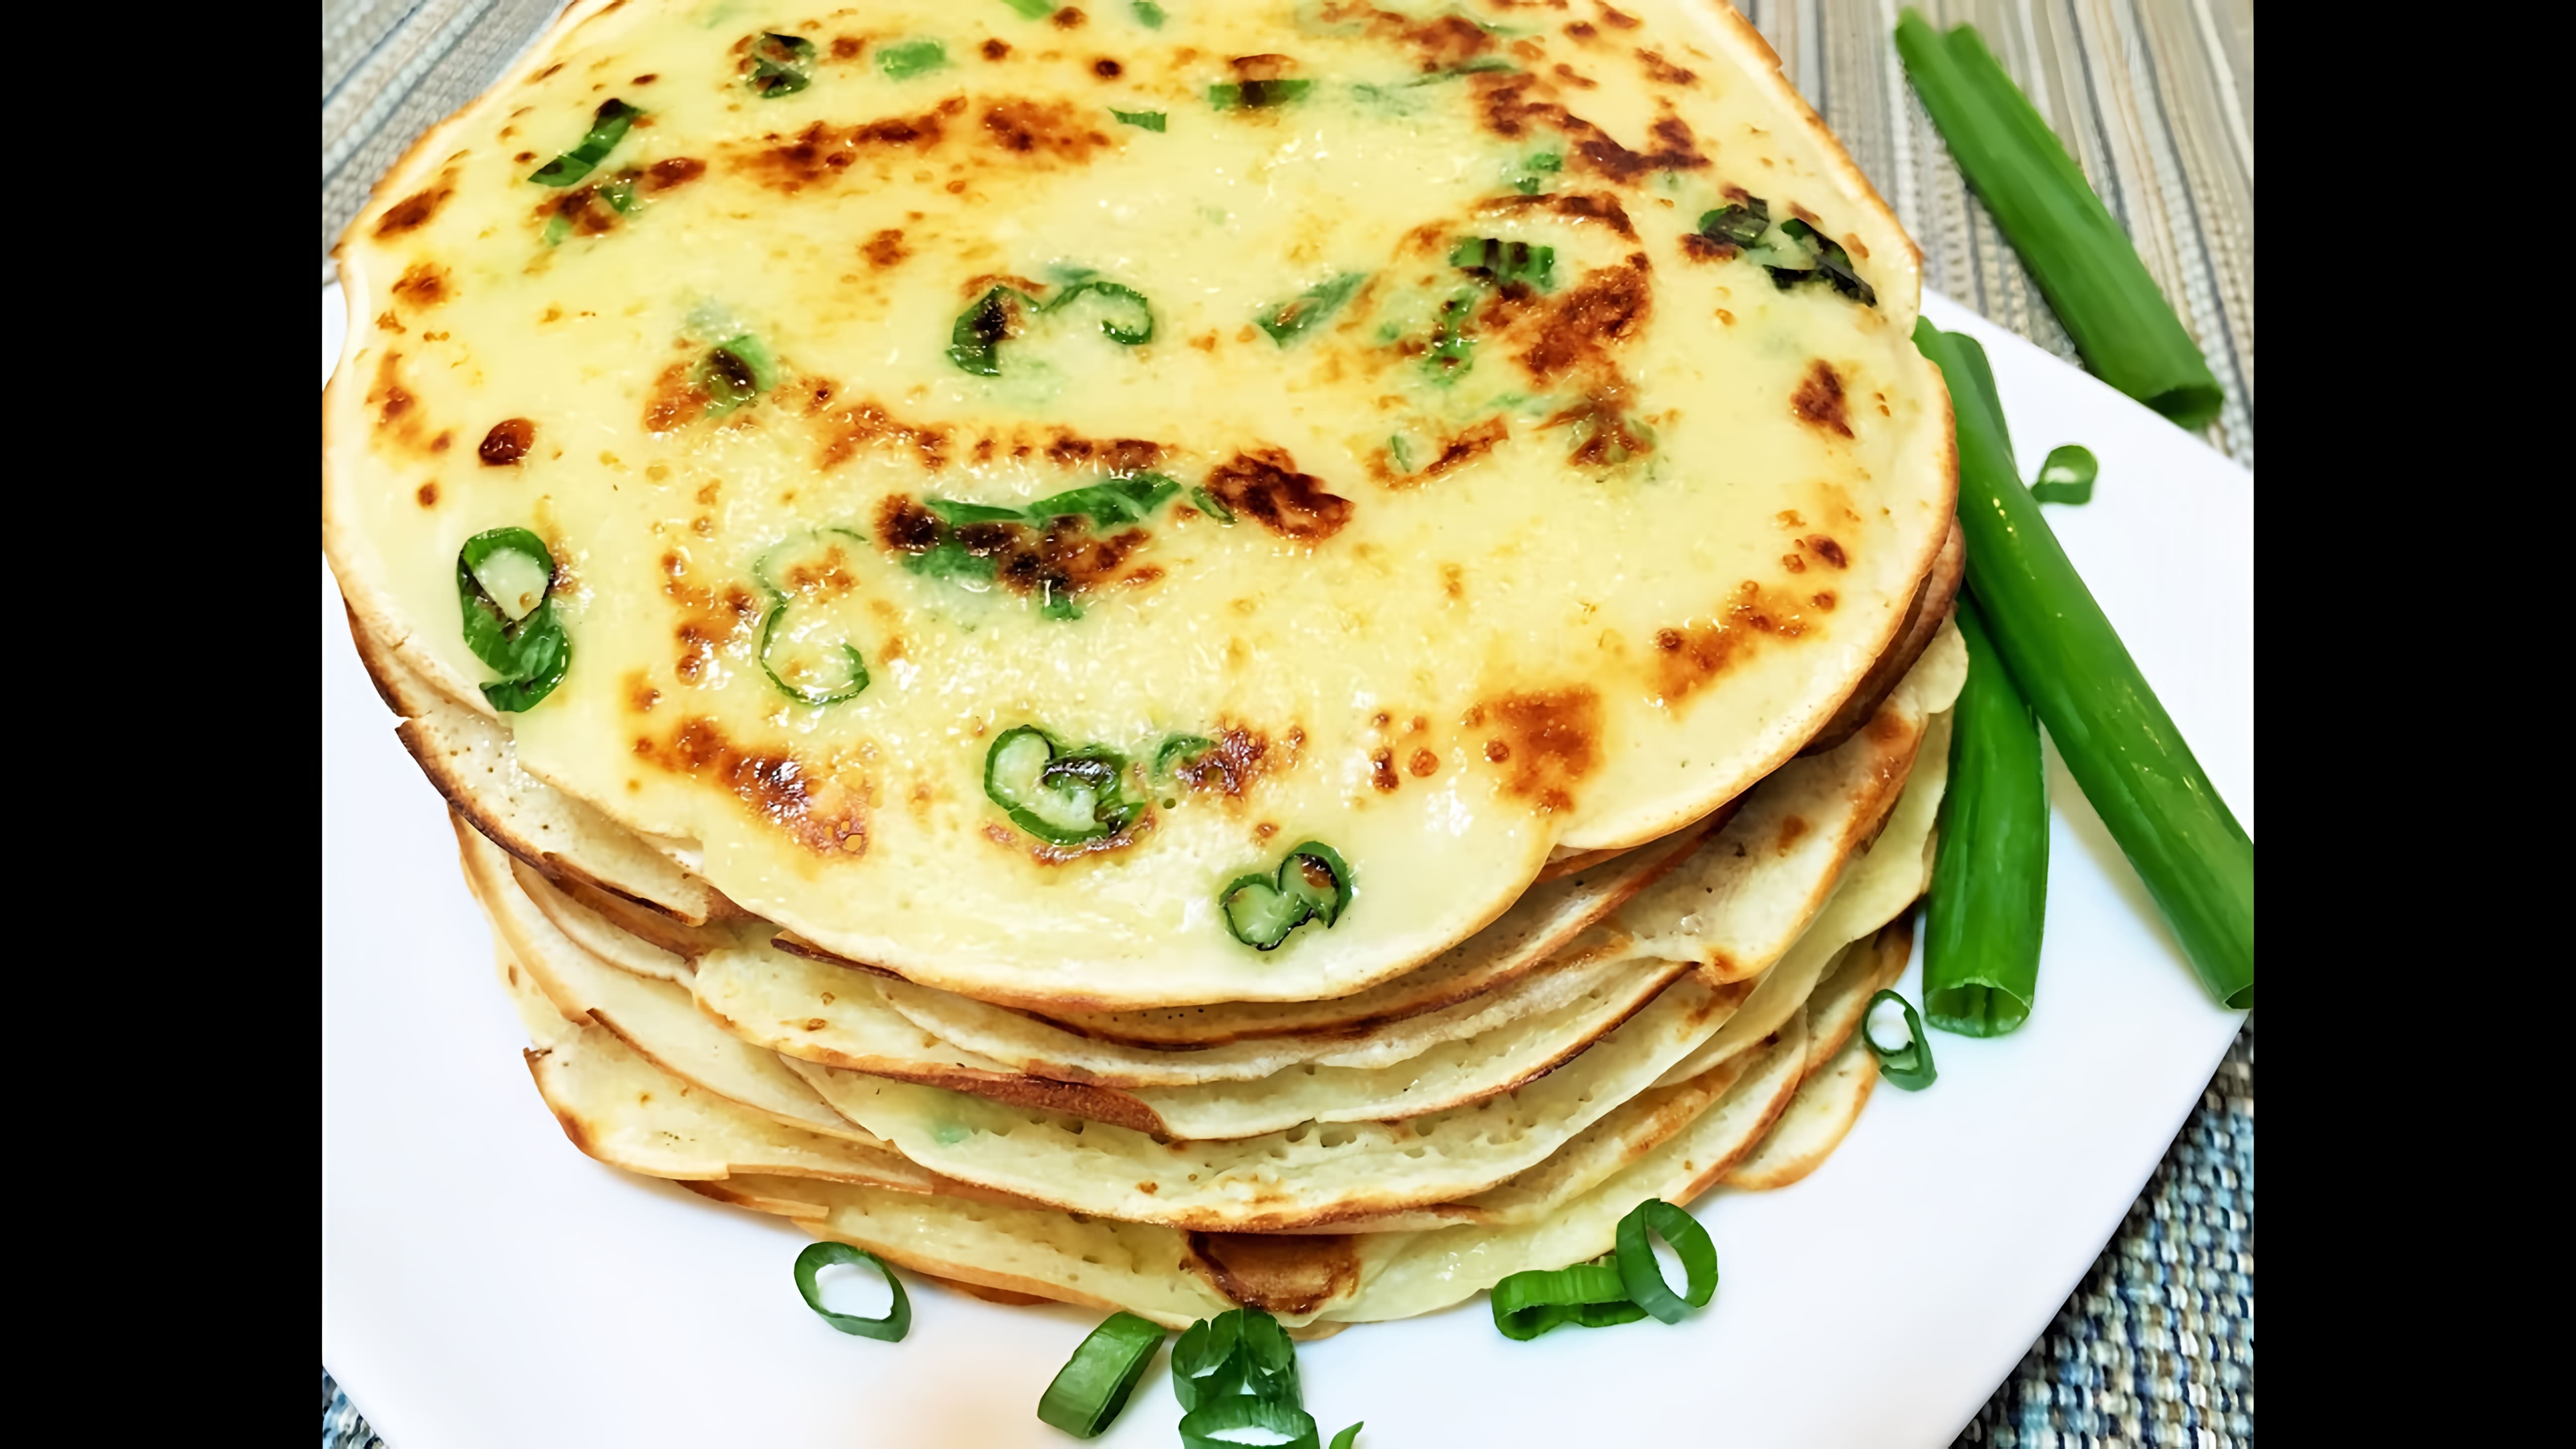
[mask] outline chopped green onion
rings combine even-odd
[[[2200,428],[2219,412],[2224,397],[2204,358],[2145,268],[2125,230],[2114,219],[2045,121],[1993,58],[1972,26],[1960,25],[1944,35],[1909,7],[1895,29],[1896,46],[1907,73],[1963,174],[2020,256],[2090,368],[2107,382],[2187,428]]]
[[[1967,644],[1969,671],[1955,707],[1947,788],[1942,799],[1925,933],[1924,1010],[1933,1027],[1979,1038],[2005,1034],[2023,1024],[2033,1004],[2044,920],[2050,825],[2038,724],[1998,654],[1973,599],[1962,597],[1954,616]]]
[[[925,499],[925,506],[944,522],[955,527],[981,523],[1020,523],[1026,521],[1026,514],[1020,509],[952,500],[933,496]]]
[[[793,1268],[796,1285],[807,1306],[836,1329],[844,1333],[889,1342],[899,1342],[907,1335],[911,1320],[911,1310],[905,1290],[889,1265],[875,1254],[845,1243],[826,1241],[811,1244],[798,1255]],[[875,1265],[891,1290],[891,1307],[884,1317],[872,1318],[836,1313],[822,1306],[816,1274],[825,1266],[863,1263]]]
[[[1628,1299],[1656,1319],[1667,1324],[1679,1323],[1689,1309],[1703,1307],[1710,1301],[1718,1282],[1718,1259],[1707,1231],[1681,1207],[1660,1199],[1648,1199],[1623,1218],[1617,1228],[1616,1264]],[[1649,1230],[1670,1245],[1682,1262],[1687,1280],[1684,1294],[1674,1295],[1651,1248]]]
[[[1229,931],[1237,941],[1263,951],[1277,949],[1295,929],[1314,919],[1330,930],[1349,906],[1356,892],[1352,871],[1335,850],[1319,841],[1307,841],[1292,849],[1272,875],[1255,873],[1237,877],[1218,895],[1220,910]]]
[[[946,64],[944,45],[935,39],[904,42],[882,48],[877,52],[877,63],[882,73],[892,79],[908,79],[942,67]]]
[[[594,123],[578,146],[559,155],[529,176],[529,180],[551,187],[565,187],[578,182],[595,168],[625,136],[642,111],[612,97],[595,111]]]
[[[1511,1274],[1493,1286],[1490,1305],[1497,1329],[1507,1338],[1526,1342],[1567,1323],[1583,1327],[1603,1327],[1645,1319],[1646,1311],[1628,1299],[1620,1271],[1608,1261],[1593,1261],[1558,1270],[1532,1270]]]
[[[1424,355],[1423,366],[1435,382],[1445,385],[1472,370],[1473,337],[1467,328],[1479,295],[1472,288],[1459,291],[1442,304],[1435,325],[1432,340]]]
[[[525,712],[547,697],[568,673],[572,649],[554,609],[550,591],[555,565],[543,541],[527,529],[511,527],[488,530],[468,539],[459,553],[457,580],[464,640],[472,654],[504,677],[479,687],[496,712]]]
[[[1224,1398],[1244,1396],[1297,1406],[1303,1401],[1292,1342],[1273,1316],[1260,1309],[1237,1308],[1191,1324],[1174,1346],[1171,1363],[1175,1396],[1186,1412],[1202,1409]]]
[[[1152,769],[1155,779],[1169,780],[1175,778],[1178,770],[1192,766],[1209,751],[1216,747],[1214,740],[1194,735],[1180,735],[1166,739],[1157,752]]]
[[[1275,107],[1297,99],[1312,89],[1313,81],[1306,79],[1273,79],[1211,85],[1208,93],[1209,103],[1214,110],[1255,109]]]
[[[709,415],[720,415],[757,398],[776,386],[779,376],[774,357],[757,336],[746,333],[725,340],[710,351],[697,368],[695,384],[710,397]]]
[[[1112,836],[1132,823],[1142,807],[1122,794],[1125,758],[1100,745],[1070,751],[1044,729],[1025,724],[1004,732],[988,751],[984,791],[1020,828],[1054,845],[1079,844]]]
[[[1545,184],[1543,173],[1559,173],[1563,166],[1562,154],[1551,152],[1532,154],[1521,163],[1525,173],[1511,181],[1514,189],[1524,195],[1536,194]]]
[[[1696,228],[1703,235],[1744,248],[1755,246],[1771,225],[1767,202],[1760,198],[1747,198],[1744,202],[1727,204],[1703,213]]]
[[[2031,495],[2036,501],[2081,505],[2089,502],[2099,470],[2098,460],[2083,445],[2069,444],[2052,450],[2044,461],[2037,478],[2030,486]]]
[[[1974,340],[1917,322],[1916,344],[1944,372],[1952,396],[1959,458],[1959,516],[1968,546],[1967,584],[2009,673],[2026,695],[2078,784],[2143,881],[2206,989],[2229,1008],[2251,1009],[2254,983],[2254,852],[2252,842],[2217,792],[2067,557],[2030,492],[2019,481],[1982,353]]]
[[[755,39],[751,48],[754,70],[750,80],[750,87],[763,98],[776,98],[805,90],[811,82],[811,66],[817,51],[810,41],[794,35],[763,33]]]
[[[1882,1075],[1892,1084],[1910,1092],[1932,1086],[1938,1075],[1920,1019],[1913,1006],[1894,990],[1881,990],[1871,998],[1861,1024],[1861,1034],[1868,1051],[1876,1058]],[[1881,1044],[1871,1024],[1880,1005],[1892,1002],[1901,1009],[1908,1036],[1905,1046],[1892,1049]]]
[[[1235,515],[1230,507],[1203,487],[1193,487],[1190,491],[1191,502],[1204,513],[1216,519],[1221,525],[1232,525],[1236,520]]]
[[[1353,1449],[1357,1437],[1364,1425],[1364,1420],[1352,1424],[1337,1433],[1330,1442],[1328,1449]]]
[[[1167,114],[1160,111],[1124,111],[1112,107],[1112,114],[1120,122],[1161,134],[1167,130]]]
[[[804,704],[818,707],[842,702],[855,697],[869,687],[870,677],[861,652],[855,645],[844,642],[840,645],[844,669],[842,681],[836,685],[810,686],[791,684],[779,674],[771,656],[779,628],[791,607],[783,597],[772,608],[763,626],[757,659],[763,672],[780,691]]]
[[[1010,8],[1023,17],[1029,19],[1044,19],[1054,12],[1055,7],[1051,0],[1001,0]]]
[[[1045,1390],[1036,1413],[1043,1422],[1083,1439],[1098,1437],[1117,1417],[1164,1339],[1165,1331],[1158,1325],[1123,1310],[1112,1315],[1089,1334]]]
[[[1118,283],[1092,278],[1068,286],[1044,303],[1015,288],[997,284],[971,304],[953,325],[949,359],[963,370],[982,376],[999,376],[998,346],[1020,330],[1020,312],[1023,305],[1041,314],[1062,310],[1088,295],[1105,299],[1110,314],[1101,318],[1100,329],[1112,342],[1131,347],[1151,341],[1154,325],[1149,303],[1142,293]]]
[[[1160,29],[1166,18],[1166,11],[1152,0],[1131,0],[1131,12],[1140,23],[1151,29]]]
[[[1178,1426],[1183,1449],[1241,1449],[1256,1444],[1278,1449],[1319,1449],[1319,1429],[1311,1415],[1293,1403],[1246,1395],[1220,1399],[1185,1414]],[[1223,1437],[1247,1429],[1259,1430],[1272,1437],[1260,1440]]]
[[[1295,298],[1269,309],[1256,322],[1279,346],[1284,346],[1339,310],[1366,277],[1367,273],[1344,273],[1311,287]]]
[[[1488,237],[1460,239],[1449,257],[1450,265],[1497,284],[1528,284],[1544,292],[1552,288],[1553,247]]]

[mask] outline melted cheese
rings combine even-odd
[[[1951,513],[1945,395],[1909,341],[1917,293],[1912,247],[1733,15],[1682,0],[1630,5],[1179,4],[1153,29],[1118,2],[1030,21],[1005,4],[661,5],[581,4],[515,75],[421,144],[353,227],[341,261],[357,324],[325,404],[326,546],[366,626],[460,703],[485,709],[457,621],[455,558],[474,532],[523,525],[548,541],[573,666],[550,698],[507,721],[522,765],[643,833],[696,845],[705,878],[743,906],[848,955],[985,997],[1109,1005],[1341,995],[1427,958],[1503,910],[1551,854],[1647,840],[1719,805],[1793,753],[1885,645]],[[1139,821],[1096,848],[1050,848],[1016,829],[982,789],[990,742],[1023,723],[1145,763],[1174,735],[1220,739],[1222,768],[1132,783]],[[990,580],[928,567],[901,525],[932,498],[1012,508],[1143,467],[1182,486],[1138,523],[1015,534]],[[1226,934],[1218,893],[1307,838],[1336,846],[1356,877],[1352,908],[1259,954]],[[1843,242],[1875,306],[1689,240],[1702,212],[1747,193]],[[646,112],[582,185],[549,190],[527,176],[577,142],[610,97]],[[959,318],[998,285],[1027,297],[988,377],[958,363]],[[1470,274],[1451,255],[1474,237],[1550,248],[1546,290]],[[811,40],[810,85],[758,96],[747,51],[762,25]],[[1258,324],[1310,291],[1355,276],[1338,307],[1282,341]],[[1119,343],[1120,296],[1092,279],[1144,296],[1152,339]],[[932,39],[946,63],[897,79],[887,53]],[[1281,79],[1312,83],[1282,105],[1240,104]]]

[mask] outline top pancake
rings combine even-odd
[[[415,148],[353,226],[340,255],[355,327],[325,402],[325,543],[362,627],[444,695],[489,714],[459,621],[458,552],[487,529],[528,528],[547,542],[571,664],[558,688],[506,724],[518,767],[685,854],[722,895],[834,952],[946,988],[1099,1009],[1346,995],[1428,959],[1504,910],[1556,850],[1628,847],[1711,811],[1797,752],[1889,644],[1952,509],[1946,395],[1909,340],[1919,291],[1910,244],[1736,15],[1710,6],[1172,6],[1156,27],[1125,3],[1028,19],[1006,3],[782,8],[753,19],[638,2],[578,5],[515,74]],[[1021,724],[1124,756],[1134,822],[1107,840],[1053,847],[1020,830],[984,790],[988,750]],[[1311,839],[1348,861],[1353,902],[1262,953],[1228,934],[1220,893]],[[1817,280],[1782,288],[1752,255],[1693,232],[1705,212],[1751,197],[1843,246],[1870,302]],[[1017,508],[1114,477],[1135,483],[1142,517],[962,530],[923,511],[931,500]],[[578,185],[531,181],[614,98],[643,112]],[[1182,735],[1223,742],[1197,770],[1148,778],[1159,746]],[[820,697],[856,649],[869,683],[837,703],[802,703],[763,664]]]

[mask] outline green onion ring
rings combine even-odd
[[[1236,1395],[1212,1401],[1182,1417],[1178,1427],[1183,1449],[1243,1449],[1245,1441],[1215,1438],[1217,1434],[1255,1427],[1281,1437],[1274,1449],[1320,1449],[1319,1430],[1312,1416],[1294,1403],[1255,1395]]]
[[[1338,1432],[1330,1442],[1328,1449],[1353,1449],[1356,1438],[1364,1426],[1364,1420],[1353,1424]]]
[[[1679,1322],[1690,1308],[1705,1307],[1719,1282],[1717,1256],[1707,1231],[1685,1210],[1662,1199],[1648,1199],[1621,1220],[1617,1229],[1616,1262],[1628,1299],[1665,1325]],[[1671,1290],[1647,1238],[1650,1230],[1674,1249],[1686,1272],[1686,1291],[1677,1297]]]
[[[899,1342],[907,1335],[911,1321],[911,1310],[906,1292],[890,1266],[875,1254],[845,1243],[824,1240],[806,1247],[795,1260],[794,1275],[797,1287],[807,1306],[839,1332],[889,1342]],[[892,1294],[890,1310],[883,1318],[869,1318],[837,1313],[825,1308],[820,1301],[817,1274],[822,1267],[863,1262],[874,1265],[882,1274]]]
[[[1152,1322],[1124,1311],[1113,1314],[1088,1335],[1043,1393],[1036,1415],[1045,1423],[1081,1438],[1096,1438],[1116,1419],[1163,1341],[1165,1330]]]
[[[1518,1342],[1532,1339],[1568,1322],[1585,1327],[1602,1327],[1643,1319],[1647,1311],[1628,1300],[1619,1269],[1604,1260],[1553,1271],[1534,1270],[1511,1274],[1495,1285],[1490,1298],[1497,1331]]]
[[[1919,1016],[1914,1007],[1894,990],[1881,990],[1872,997],[1862,1020],[1861,1032],[1865,1045],[1878,1062],[1882,1075],[1892,1084],[1907,1091],[1916,1091],[1932,1085],[1938,1075]],[[1883,1002],[1894,1001],[1902,1010],[1909,1037],[1906,1046],[1893,1050],[1882,1047],[1869,1028],[1869,1018]]]

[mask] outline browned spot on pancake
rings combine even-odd
[[[1206,485],[1212,494],[1236,512],[1249,515],[1280,536],[1311,543],[1331,537],[1347,523],[1354,507],[1349,500],[1324,490],[1321,479],[1296,471],[1294,458],[1283,449],[1265,448],[1239,453],[1209,474]]]
[[[979,48],[982,56],[989,62],[997,62],[1006,58],[1011,52],[1011,46],[1006,42],[996,37],[985,40]]]
[[[1657,695],[1667,703],[1682,700],[1747,655],[1765,638],[1787,640],[1801,637],[1808,629],[1795,599],[1748,580],[1739,585],[1732,599],[1720,608],[1716,620],[1660,630],[1654,638],[1655,650],[1650,667]]]
[[[643,423],[647,431],[655,433],[669,432],[697,418],[712,401],[711,395],[694,384],[688,364],[673,363],[657,376],[644,404]]]
[[[434,508],[438,500],[439,490],[435,480],[421,485],[415,494],[419,505],[425,508]]]
[[[1810,596],[1810,603],[1821,612],[1831,612],[1835,606],[1838,598],[1832,591],[1823,591]]]
[[[1589,42],[1598,37],[1598,28],[1586,21],[1575,21],[1564,26],[1564,33],[1579,42]]]
[[[1591,466],[1607,466],[1652,452],[1652,444],[1632,422],[1615,397],[1603,392],[1550,416],[1541,426],[1545,428],[1572,427],[1574,442],[1568,461]]]
[[[453,430],[443,430],[434,437],[429,445],[429,451],[435,454],[444,453],[451,447],[453,439]]]
[[[1409,772],[1417,778],[1427,778],[1436,773],[1439,766],[1439,757],[1432,751],[1425,749],[1417,749],[1411,757],[1408,764]]]
[[[1780,562],[1785,571],[1793,574],[1806,572],[1807,565],[1803,555],[1795,552],[1781,556]]]
[[[1058,516],[1042,529],[1011,522],[972,523],[953,528],[954,539],[968,554],[992,561],[997,581],[1019,595],[1034,595],[1047,602],[1078,597],[1120,580],[1128,559],[1152,540],[1149,530],[1133,527],[1105,537],[1096,536],[1083,515]],[[897,495],[880,504],[878,530],[888,549],[916,555],[938,545],[946,526],[929,510],[906,495]]]
[[[1464,599],[1463,568],[1456,563],[1443,563],[1440,568],[1444,594],[1453,601]]]
[[[1020,155],[1047,154],[1067,163],[1086,162],[1092,151],[1109,144],[1109,137],[1090,126],[1085,118],[1068,102],[1007,99],[988,104],[981,123],[990,140],[1005,150]]]
[[[1791,400],[1793,413],[1802,421],[1848,439],[1854,436],[1849,424],[1844,388],[1840,378],[1829,363],[1819,359],[1812,362]]]
[[[375,429],[379,437],[419,452],[435,451],[429,422],[416,395],[403,384],[398,367],[400,354],[389,350],[381,357],[375,380],[367,396],[367,404],[377,410]]]
[[[1575,115],[1552,97],[1553,88],[1539,76],[1528,73],[1485,72],[1472,76],[1482,119],[1488,129],[1510,140],[1525,137],[1535,126],[1553,129],[1567,137],[1570,158],[1587,170],[1615,183],[1632,183],[1655,171],[1704,169],[1711,163],[1697,148],[1694,133],[1680,117],[1665,113],[1649,125],[1649,149],[1641,152],[1628,148],[1590,121]]]
[[[1498,734],[1485,747],[1489,762],[1511,765],[1503,785],[1508,793],[1536,803],[1546,812],[1570,811],[1575,803],[1572,788],[1596,769],[1601,760],[1602,707],[1597,691],[1587,684],[1549,690],[1506,694],[1483,702]]]
[[[1401,780],[1395,767],[1392,749],[1381,748],[1372,752],[1369,757],[1371,765],[1371,782],[1374,788],[1382,792],[1393,792],[1400,788]]]
[[[407,331],[392,310],[379,313],[373,325],[380,330],[401,334]]]
[[[532,445],[536,429],[532,420],[522,417],[513,417],[495,423],[478,446],[478,457],[485,466],[513,466],[519,463]]]
[[[1192,1265],[1220,1292],[1239,1304],[1278,1314],[1308,1314],[1347,1296],[1358,1288],[1359,1266],[1354,1240],[1348,1235],[1303,1235],[1211,1233],[1193,1231],[1188,1237]]]
[[[1094,60],[1091,68],[1094,74],[1104,80],[1115,79],[1123,74],[1123,66],[1116,60],[1105,56]]]
[[[636,179],[639,189],[648,194],[656,194],[674,189],[697,179],[705,173],[707,167],[705,161],[687,157],[673,157],[656,162],[639,173]]]
[[[425,308],[436,305],[451,295],[448,270],[429,261],[411,265],[392,286],[391,290],[397,299],[416,308]]]
[[[1810,823],[1800,816],[1791,814],[1781,822],[1776,839],[1776,851],[1785,857],[1812,828]]]
[[[1112,835],[1067,845],[1058,845],[1032,839],[1028,846],[1028,854],[1034,862],[1042,866],[1061,866],[1095,855],[1117,852],[1129,848],[1155,828],[1158,818],[1150,807],[1140,812],[1125,828]],[[1159,1132],[1161,1128],[1158,1121],[1155,1126],[1145,1129]]]
[[[442,175],[440,181],[408,197],[387,211],[379,221],[374,231],[375,238],[383,239],[413,231],[433,218],[453,192],[449,176]]]
[[[631,672],[626,678],[625,702],[630,710],[640,714],[652,712],[661,698],[661,691],[651,683],[648,675],[639,670]]]
[[[1551,305],[1538,327],[1539,338],[1520,356],[1523,365],[1537,382],[1547,385],[1573,369],[1613,370],[1610,349],[1642,334],[1651,309],[1652,291],[1642,253],[1630,258],[1627,265],[1597,270]]]
[[[1597,88],[1599,83],[1577,71],[1570,65],[1561,62],[1553,65],[1552,72],[1559,80],[1578,89],[1588,90]]]
[[[1230,725],[1219,729],[1214,747],[1201,754],[1196,760],[1175,768],[1176,777],[1194,790],[1213,790],[1231,799],[1241,799],[1257,780],[1274,768],[1294,767],[1293,747],[1281,761],[1272,759],[1269,737],[1258,729]]]
[[[1518,195],[1492,198],[1478,205],[1480,213],[1491,215],[1536,210],[1552,212],[1577,224],[1600,222],[1625,239],[1634,240],[1636,235],[1629,217],[1615,194],[1605,191],[1594,193],[1553,193],[1524,196]],[[1432,238],[1434,247],[1445,247],[1449,229],[1436,228]]]
[[[760,183],[791,194],[833,178],[870,151],[899,150],[925,152],[938,146],[945,137],[945,122],[965,109],[964,98],[951,97],[928,111],[912,117],[888,117],[840,130],[817,120],[790,141],[771,133],[762,145],[741,156],[737,164]]]
[[[1606,4],[1598,4],[1597,8],[1604,22],[1618,29],[1634,29],[1641,23],[1638,19],[1615,9]]]
[[[1160,1184],[1149,1181],[1141,1181],[1135,1184],[1135,1190],[1149,1196],[1158,1193]]]
[[[1261,82],[1282,79],[1292,74],[1298,66],[1293,57],[1273,52],[1233,57],[1227,63],[1241,82]]]
[[[664,593],[678,608],[682,620],[673,630],[681,645],[677,668],[678,677],[692,684],[700,682],[717,649],[729,641],[748,639],[761,614],[757,599],[739,583],[730,583],[721,590],[689,582],[686,558],[674,550],[660,559],[665,574]]]
[[[850,459],[861,449],[910,449],[926,470],[937,472],[946,465],[949,432],[945,427],[908,423],[895,417],[880,404],[871,400],[849,405],[831,414],[826,421],[827,441],[818,459],[817,468],[830,469]]]
[[[1089,439],[1057,427],[1044,447],[1045,456],[1052,462],[1068,468],[1099,467],[1114,475],[1127,475],[1152,470],[1161,460],[1165,451],[1162,445],[1153,441],[1133,438]]]
[[[834,599],[846,597],[857,589],[858,581],[846,540],[827,535],[819,557],[809,555],[796,557],[777,576],[778,585],[789,592],[813,594]],[[888,653],[882,645],[879,651],[887,658],[900,657],[899,647]]]
[[[1635,51],[1642,69],[1650,80],[1671,86],[1686,87],[1695,81],[1696,75],[1689,70],[1672,64],[1656,51],[1641,47]]]
[[[1088,17],[1078,8],[1069,6],[1058,9],[1051,17],[1054,24],[1060,28],[1069,30],[1081,27]]]
[[[1848,561],[1845,551],[1838,542],[1829,536],[1818,534],[1809,536],[1802,541],[1802,546],[1827,565],[1837,570],[1847,569]]]
[[[755,749],[733,742],[713,719],[693,717],[682,723],[666,742],[638,735],[633,749],[636,756],[669,771],[729,789],[758,817],[818,854],[858,856],[868,845],[865,790],[848,787],[836,778],[818,778],[807,764],[787,749]]]
[[[1372,471],[1391,487],[1402,489],[1414,487],[1473,461],[1508,439],[1510,433],[1508,419],[1498,415],[1442,442],[1438,456],[1411,474],[1396,473],[1384,466],[1386,455],[1383,450],[1372,457]]]
[[[1698,261],[1722,261],[1736,256],[1741,249],[1732,241],[1711,237],[1699,232],[1690,232],[1681,237],[1681,246],[1685,257]]]
[[[834,39],[830,46],[830,53],[836,60],[847,60],[855,58],[863,52],[865,42],[862,38],[842,36]]]

